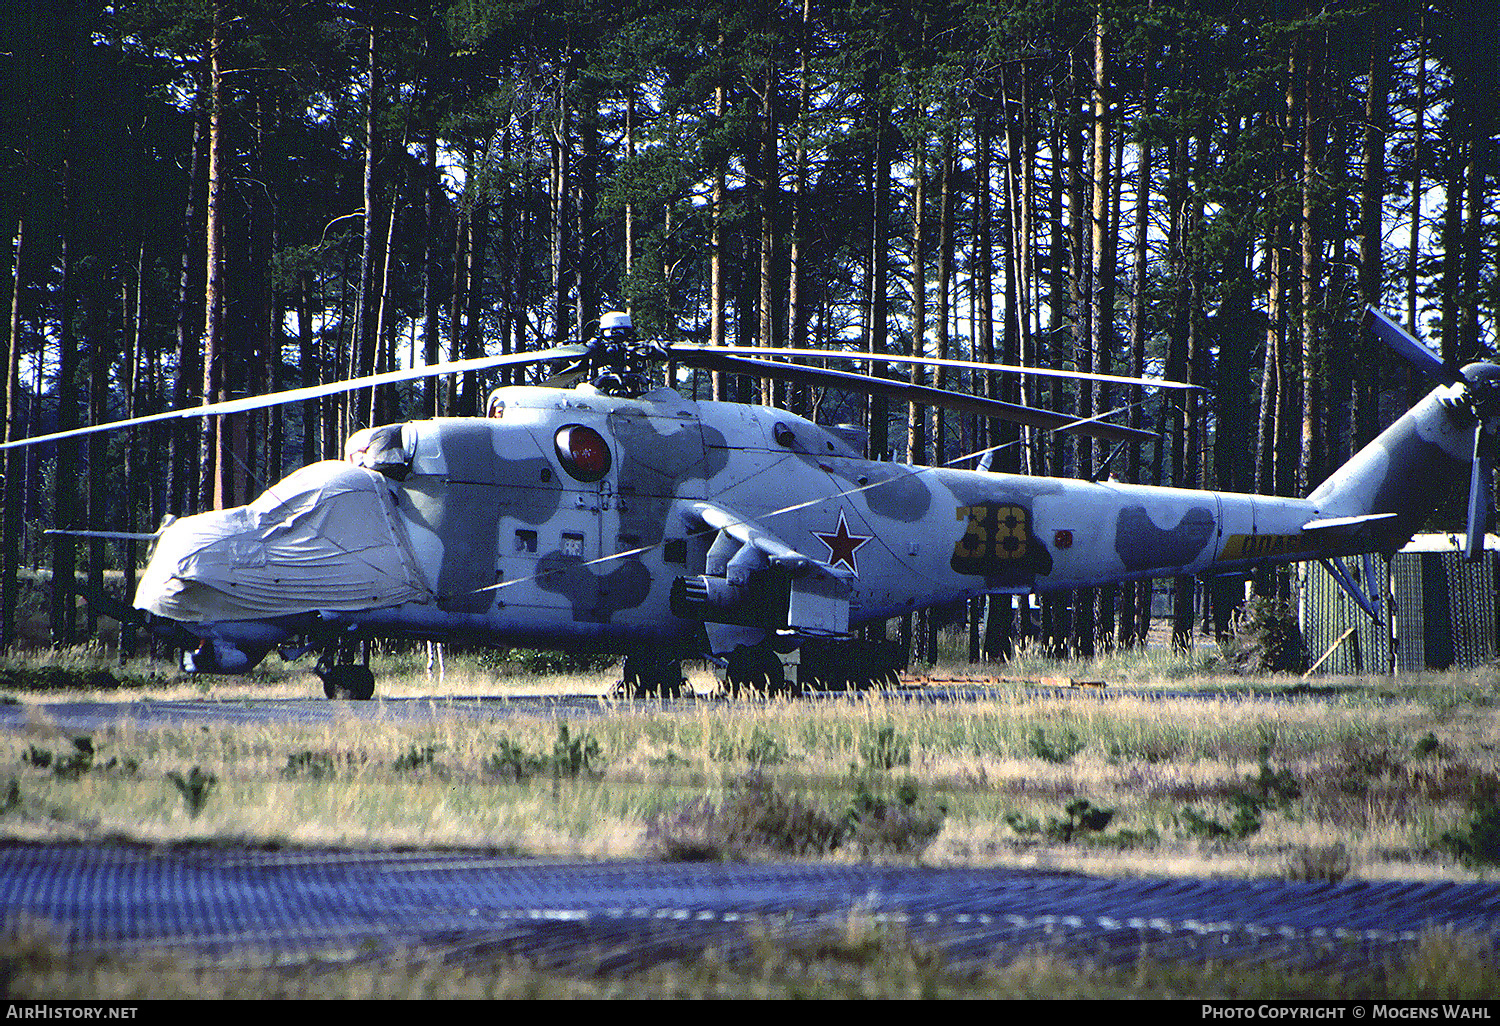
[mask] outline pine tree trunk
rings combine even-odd
[[[20,538],[23,527],[22,502],[26,462],[24,448],[5,450],[4,469],[3,540],[0,544],[0,653],[10,652],[18,640],[17,605],[19,594],[18,572],[20,556]],[[24,188],[16,198],[17,216],[11,258],[11,281],[4,394],[5,400],[3,441],[10,442],[19,437],[19,404],[20,400],[19,363],[21,344],[21,322],[20,309],[27,251],[25,226],[29,194]],[[29,135],[22,152],[29,158],[30,151]]]
[[[1382,215],[1385,190],[1385,153],[1388,128],[1390,35],[1389,18],[1383,7],[1377,7],[1369,19],[1368,84],[1365,109],[1360,202],[1358,292],[1361,306],[1379,306],[1383,292]],[[1350,423],[1351,448],[1357,450],[1375,437],[1379,427],[1377,403],[1380,361],[1362,330],[1355,335],[1356,358],[1352,385]]]
[[[912,248],[911,267],[911,342],[909,355],[919,357],[924,355],[926,328],[927,301],[925,236],[926,178],[926,140],[924,132],[916,138],[913,165]],[[906,462],[912,466],[926,463],[925,426],[925,410],[915,403],[908,403]],[[913,363],[909,365],[909,382],[915,385],[925,385],[925,373],[921,364]]]
[[[1322,342],[1322,204],[1318,192],[1321,173],[1325,125],[1323,114],[1323,72],[1322,49],[1317,38],[1307,38],[1304,71],[1302,168],[1301,183],[1301,259],[1300,268],[1302,315],[1301,351],[1302,411],[1301,443],[1297,479],[1297,495],[1305,494],[1321,476],[1322,444],[1319,417],[1321,411],[1323,363]]]
[[[874,144],[871,197],[871,244],[869,260],[869,309],[866,339],[868,352],[878,355],[887,354],[889,303],[889,200],[890,196],[893,140],[882,92],[881,76],[878,69],[867,91],[867,100],[873,108]],[[889,456],[888,401],[883,395],[869,398],[868,443],[870,459],[884,460]],[[872,373],[885,376],[885,364],[874,363]]]
[[[799,28],[799,61],[796,121],[796,140],[793,171],[791,220],[789,228],[789,250],[787,315],[786,320],[790,348],[807,348],[809,314],[803,270],[807,247],[806,194],[808,171],[808,111],[811,98],[810,89],[809,60],[811,0],[803,0],[802,16]],[[792,412],[806,417],[811,405],[809,391],[805,386],[791,386],[788,406]]]
[[[206,261],[199,245],[207,238],[201,220],[207,197],[199,194],[206,189],[207,118],[201,102],[205,94],[200,73],[194,114],[192,152],[183,218],[181,263],[176,298],[176,342],[177,370],[171,394],[172,409],[184,409],[192,399],[199,396],[203,377],[200,303],[205,293],[198,279]],[[186,419],[170,425],[169,457],[171,470],[168,509],[176,517],[202,508],[199,466],[201,435],[210,425],[195,419]]]
[[[1111,162],[1114,130],[1107,77],[1107,45],[1102,9],[1096,8],[1092,89],[1092,147],[1091,243],[1092,311],[1092,349],[1090,367],[1105,372],[1110,370],[1109,355],[1113,340],[1113,312],[1116,270],[1116,244],[1111,206],[1115,173]],[[1113,642],[1116,588],[1108,587],[1099,590],[1088,650],[1092,654],[1098,641],[1110,647]],[[1097,397],[1089,387],[1091,413],[1107,406],[1101,385]],[[1080,467],[1082,477],[1092,478],[1096,459],[1092,458]],[[1089,602],[1089,597],[1081,596],[1080,601]]]
[[[223,262],[225,168],[223,58],[226,0],[215,0],[213,14],[213,34],[210,43],[210,61],[207,194],[202,395],[205,403],[216,403],[224,398],[224,299]],[[200,453],[200,503],[215,509],[224,509],[229,459],[229,427],[224,416],[216,416],[205,422]]]
[[[365,119],[365,158],[363,184],[364,214],[356,320],[357,342],[351,358],[352,376],[365,377],[375,373],[379,335],[379,242],[383,225],[379,212],[379,184],[377,178],[377,166],[381,144],[377,124],[377,111],[380,100],[378,33],[373,19],[368,29],[366,64]],[[374,424],[376,412],[375,388],[364,389],[354,400],[351,419],[344,428],[349,432]]]
[[[726,344],[725,321],[724,234],[726,187],[726,170],[722,157],[715,160],[712,201],[710,247],[710,345],[721,346]],[[714,401],[726,401],[729,397],[728,374],[716,370],[712,376],[711,396]],[[721,81],[715,88],[715,124],[721,127],[726,111],[726,88]],[[722,34],[719,43],[722,51],[724,40]]]
[[[1412,177],[1410,234],[1406,266],[1406,294],[1407,330],[1418,338],[1417,306],[1418,268],[1423,225],[1422,204],[1424,193],[1423,178],[1425,155],[1426,75],[1427,52],[1426,13],[1424,6],[1419,13],[1418,45],[1413,122],[1411,173]]]
[[[949,127],[944,136],[939,188],[939,229],[936,308],[935,315],[935,356],[939,359],[950,358],[949,338],[952,278],[954,255],[953,209],[954,199],[953,180],[955,176],[953,132]],[[948,458],[946,424],[942,407],[934,407],[932,417],[931,439],[934,465],[944,466]],[[946,369],[938,364],[933,371],[933,386],[940,389],[948,388]]]

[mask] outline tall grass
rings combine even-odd
[[[25,728],[0,738],[0,837],[135,837],[145,841],[227,839],[295,843],[467,845],[539,854],[619,856],[650,855],[648,824],[698,801],[723,804],[747,774],[761,775],[788,796],[834,808],[862,786],[888,798],[904,779],[946,810],[941,831],[920,857],[929,862],[1073,866],[1099,872],[1267,875],[1323,874],[1473,878],[1493,871],[1444,838],[1474,835],[1475,804],[1498,785],[1495,687],[1481,676],[1470,681],[1348,682],[1336,694],[1295,697],[1289,684],[1277,701],[1247,701],[1212,679],[1189,682],[1201,694],[1160,697],[1155,681],[1078,694],[1001,683],[961,700],[932,703],[886,693],[757,702],[621,703],[611,712],[567,725],[540,713],[483,720],[438,712],[429,723],[144,727],[125,721],[88,739],[94,753],[87,773],[57,772],[77,742],[49,723],[38,704]],[[428,682],[424,668],[381,667],[384,691],[475,694],[480,668],[451,658],[444,687]],[[1247,781],[1280,773],[1300,786],[1294,800],[1245,810]],[[1047,832],[1078,798],[1115,813],[1104,831]],[[187,781],[193,770],[214,778],[195,813],[171,775]],[[611,680],[607,674],[548,682],[549,689],[604,692]],[[525,676],[488,682],[489,693],[537,693]],[[580,765],[568,774],[557,770],[564,747]],[[27,704],[56,697],[45,691],[14,694]],[[827,858],[865,857],[846,847]],[[1343,858],[1322,857],[1338,844]]]

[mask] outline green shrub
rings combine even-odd
[[[1050,763],[1064,764],[1084,749],[1087,745],[1072,730],[1064,731],[1055,742],[1046,735],[1041,728],[1037,726],[1028,742],[1028,746],[1033,755]]]
[[[915,855],[926,849],[941,831],[947,812],[946,805],[922,802],[918,783],[908,776],[898,784],[892,801],[872,793],[864,781],[858,783],[846,817],[852,838],[864,854],[885,853],[900,855]]]
[[[518,745],[506,738],[501,738],[497,752],[486,760],[485,768],[491,775],[513,782],[525,782],[544,769],[545,761],[540,757],[526,752]]]
[[[1228,825],[1185,807],[1176,818],[1179,826],[1188,835],[1210,840],[1240,840],[1260,831],[1264,811],[1284,808],[1302,795],[1302,788],[1289,771],[1272,769],[1269,760],[1272,744],[1269,740],[1260,747],[1258,772],[1230,791],[1228,801],[1233,811],[1233,817]]]
[[[1440,846],[1450,851],[1467,863],[1477,865],[1500,865],[1500,801],[1493,796],[1486,796],[1471,802],[1468,825],[1462,830],[1445,832],[1440,839]]]
[[[1017,833],[1024,836],[1044,835],[1051,840],[1067,843],[1085,835],[1095,834],[1106,828],[1113,819],[1116,810],[1096,807],[1086,798],[1076,798],[1065,805],[1063,818],[1050,817],[1044,826],[1034,817],[1024,817],[1014,811],[1005,816],[1006,823]]]
[[[92,738],[85,736],[73,738],[73,751],[59,756],[54,760],[53,771],[56,776],[63,779],[76,779],[94,767],[95,751]]]
[[[572,737],[566,722],[560,722],[558,729],[558,736],[554,744],[549,768],[554,776],[577,777],[581,775],[597,776],[602,774],[602,749],[597,739],[586,733],[576,738]]]
[[[900,766],[910,766],[911,750],[910,743],[899,736],[893,725],[886,725],[879,728],[873,737],[867,738],[861,745],[861,759],[866,767],[879,770],[887,770]]]
[[[210,773],[203,773],[198,766],[194,766],[186,775],[176,771],[169,772],[166,776],[182,795],[191,818],[196,818],[206,805],[209,795],[218,782],[217,777]]]
[[[1440,753],[1440,745],[1433,731],[1428,731],[1413,745],[1412,754],[1414,758],[1424,758],[1436,756]]]
[[[728,840],[733,844],[764,849],[790,855],[823,854],[838,849],[846,837],[849,827],[847,818],[800,796],[787,794],[758,774],[744,780],[727,803]]]
[[[558,778],[602,775],[602,749],[597,739],[586,733],[576,738],[572,735],[566,722],[558,724],[558,735],[549,754],[536,754],[528,752],[507,738],[501,738],[497,752],[486,760],[484,767],[490,775],[512,782],[525,782],[538,775],[546,773]]]
[[[161,680],[153,676],[114,671],[95,666],[71,666],[54,664],[38,666],[12,665],[0,666],[0,690],[26,692],[72,690],[114,690],[146,687],[160,684]]]
[[[877,795],[862,780],[843,809],[832,808],[784,791],[757,772],[737,781],[720,804],[702,798],[648,820],[647,837],[658,856],[671,862],[740,859],[756,852],[794,856],[823,855],[853,844],[865,855],[876,854],[914,855],[925,849],[940,832],[947,813],[945,807],[923,802],[916,782],[908,779],[899,784],[892,800]]]
[[[1245,672],[1260,673],[1299,672],[1306,667],[1305,645],[1294,612],[1286,602],[1258,596],[1245,603],[1239,615],[1233,637],[1226,645],[1225,660]]]
[[[789,753],[786,744],[773,734],[757,725],[754,729],[750,738],[744,747],[744,757],[752,764],[758,766],[776,765],[787,760]]]
[[[484,670],[496,674],[523,673],[536,676],[595,673],[604,671],[619,661],[617,656],[608,654],[527,649],[485,649],[478,654],[477,661]]]
[[[1259,751],[1259,763],[1257,775],[1246,780],[1245,786],[1237,790],[1232,797],[1242,799],[1258,808],[1283,808],[1302,795],[1301,787],[1288,770],[1272,770],[1269,760],[1272,743],[1261,744]]]
[[[72,750],[59,754],[31,745],[21,756],[22,762],[39,769],[50,769],[55,777],[66,780],[74,780],[94,770],[136,772],[139,767],[137,762],[130,758],[121,759],[113,756],[102,762],[96,761],[96,752],[93,740],[89,735],[72,738]]]
[[[324,779],[334,775],[334,759],[330,753],[306,750],[289,755],[282,775],[289,777],[308,776],[314,779]]]
[[[407,752],[398,757],[393,763],[393,769],[399,772],[406,772],[432,768],[435,764],[437,748],[434,744],[421,746],[411,745]]]
[[[1199,813],[1196,809],[1189,807],[1182,810],[1176,818],[1179,825],[1187,835],[1210,840],[1240,840],[1258,832],[1262,824],[1260,807],[1243,794],[1231,795],[1231,804],[1234,810],[1233,817],[1228,825]]]

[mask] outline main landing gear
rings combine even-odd
[[[737,647],[729,656],[726,674],[726,684],[731,697],[752,696],[762,696],[771,697],[790,693],[791,689],[783,662],[775,650],[768,644],[762,643],[757,645]]]
[[[860,691],[898,687],[906,661],[905,649],[897,642],[882,640],[831,640],[811,639],[784,656],[769,642],[736,647],[728,656],[721,678],[729,698],[764,698],[789,696],[817,691]],[[639,651],[625,657],[623,679],[612,693],[621,698],[677,698],[685,691],[680,659]]]
[[[684,683],[680,660],[643,653],[628,654],[624,662],[624,678],[619,690],[625,698],[676,698],[681,696]]]
[[[322,650],[314,671],[323,682],[325,696],[330,699],[370,700],[374,692],[374,678],[369,666],[369,641],[339,640],[326,645]]]
[[[904,649],[897,643],[885,641],[811,639],[802,643],[797,650],[783,658],[772,645],[765,643],[739,647],[729,655],[725,681],[730,697],[795,695],[816,691],[861,691],[897,687],[906,662]]]

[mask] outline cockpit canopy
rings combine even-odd
[[[409,473],[416,448],[416,433],[405,430],[406,424],[392,424],[363,429],[351,435],[346,442],[344,451],[345,459],[357,466],[376,471],[393,480],[402,481]]]

